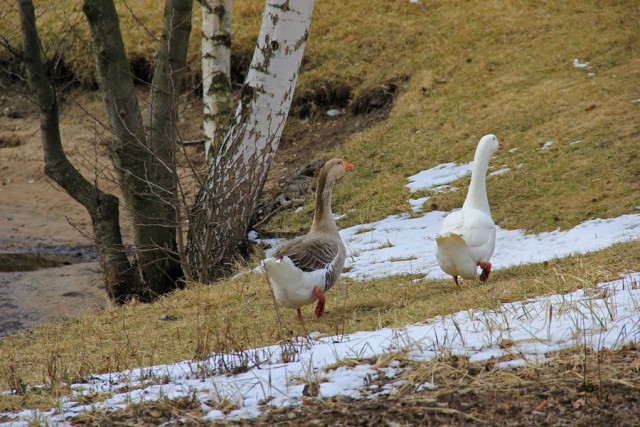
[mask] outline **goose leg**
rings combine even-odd
[[[314,287],[314,295],[318,298],[318,302],[315,309],[315,313],[317,317],[321,317],[324,313],[325,303],[325,297],[321,290],[317,287]]]
[[[482,272],[479,277],[480,281],[484,281],[488,280],[492,265],[488,262],[480,262],[477,264],[481,267],[482,271]]]
[[[297,308],[297,315],[298,319],[302,322],[304,320],[301,310],[301,308]]]
[[[456,286],[458,290],[461,290],[461,288],[458,281],[458,276],[454,275],[453,278]]]

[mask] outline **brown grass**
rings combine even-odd
[[[639,10],[632,2],[608,3],[604,9],[599,2],[516,1],[510,2],[472,0],[461,7],[446,1],[430,2],[427,8],[404,1],[349,1],[317,1],[299,91],[334,78],[351,86],[353,97],[391,81],[402,82],[390,118],[364,133],[355,134],[329,155],[340,155],[357,166],[337,187],[334,202],[336,212],[356,210],[339,225],[364,224],[390,214],[409,211],[406,177],[445,161],[469,162],[481,135],[494,132],[517,152],[501,151],[492,161],[493,170],[509,166],[509,173],[488,178],[488,190],[494,218],[502,227],[537,231],[567,228],[594,217],[612,217],[636,211],[640,186],[638,106],[629,101],[640,97],[638,86],[640,69]],[[622,244],[591,254],[497,271],[486,284],[474,283],[458,293],[450,280],[414,282],[415,277],[391,277],[363,282],[340,281],[328,296],[327,314],[321,319],[312,318],[312,307],[305,308],[305,327],[297,322],[293,311],[283,310],[284,326],[279,324],[264,276],[248,273],[213,287],[196,285],[149,305],[132,304],[50,324],[0,340],[0,388],[14,388],[20,393],[0,396],[0,411],[28,406],[45,406],[67,391],[66,384],[87,375],[205,356],[211,352],[229,352],[269,344],[310,331],[338,334],[418,322],[467,308],[486,307],[543,294],[568,291],[613,278],[640,265],[640,242]],[[48,51],[59,42],[61,16],[78,28],[69,36],[64,59],[79,79],[91,79],[92,65],[78,1],[69,0],[40,10],[49,30],[43,37]],[[234,2],[234,48],[250,50],[259,26],[262,1]],[[153,39],[118,2],[130,56],[153,57]],[[301,215],[279,214],[267,226],[274,231],[297,231],[309,227],[312,197]],[[128,3],[156,36],[161,8],[141,0]],[[469,179],[455,183],[461,190],[436,195],[432,201],[445,211],[461,205]],[[15,20],[3,2],[0,29],[15,41]],[[189,61],[197,71],[198,21],[196,17]],[[591,61],[589,71],[572,67],[573,58]],[[548,139],[555,142],[549,150],[538,150]],[[33,384],[46,384],[45,389],[26,391]],[[176,320],[159,320],[164,313],[176,316]]]
[[[357,0],[346,2],[317,2],[297,93],[325,96],[329,86],[344,92],[351,87],[351,100],[393,81],[400,85],[391,118],[368,131],[351,137],[327,156],[342,155],[356,165],[353,175],[338,188],[335,200],[342,210],[357,209],[342,225],[368,222],[408,209],[405,177],[446,161],[468,162],[481,135],[494,132],[517,152],[504,151],[491,161],[494,168],[510,167],[512,172],[489,179],[489,192],[495,219],[503,226],[537,231],[567,228],[590,218],[615,216],[635,210],[640,183],[640,157],[636,154],[638,105],[629,102],[640,97],[636,83],[640,77],[640,37],[636,29],[640,11],[627,2],[616,2],[603,9],[597,1],[570,3],[520,1],[506,5],[499,1],[473,1],[461,7],[443,1],[431,2],[428,7],[399,0],[393,2]],[[93,59],[79,0],[67,0],[46,6],[37,2],[44,49],[50,56],[56,46],[64,46],[62,53],[66,66],[83,82],[93,79]],[[152,64],[160,30],[162,9],[149,0],[117,1],[125,42],[131,58],[141,58]],[[233,2],[233,50],[249,56],[259,29],[262,0]],[[274,231],[298,231],[310,222],[311,208],[302,215],[279,214],[268,226]],[[0,33],[18,45],[15,3],[0,5]],[[188,64],[193,78],[199,74],[199,9],[196,4]],[[462,181],[458,192],[438,195],[436,202],[442,210],[461,205],[467,180]],[[573,58],[590,61],[590,69],[572,67]],[[556,142],[549,151],[538,150],[548,139]]]
[[[553,261],[549,263],[521,266],[495,272],[488,283],[465,283],[461,292],[456,291],[451,280],[417,281],[412,277],[391,277],[361,282],[341,280],[328,296],[326,315],[318,320],[313,315],[313,306],[304,307],[305,324],[298,323],[294,310],[281,309],[283,324],[278,321],[269,289],[263,275],[247,272],[228,282],[217,286],[195,285],[148,305],[132,303],[120,308],[111,308],[78,318],[40,326],[31,331],[3,338],[0,342],[0,358],[3,362],[0,372],[0,389],[26,390],[25,385],[46,384],[45,390],[0,397],[0,411],[25,406],[45,405],[68,391],[67,384],[81,379],[91,373],[103,373],[193,358],[201,359],[211,352],[239,352],[249,348],[271,344],[295,336],[304,336],[310,331],[317,331],[324,335],[336,335],[386,327],[398,327],[431,319],[437,316],[472,308],[493,308],[504,302],[522,300],[536,295],[570,291],[600,282],[617,278],[619,274],[636,268],[640,261],[640,242],[616,245],[600,252]]]
[[[395,3],[389,14],[404,12],[398,34],[389,35],[400,48],[385,53],[386,65],[377,64],[378,57],[371,58],[370,73],[377,74],[382,66],[388,77],[401,70],[411,76],[396,99],[390,119],[366,132],[354,136],[328,156],[341,155],[356,165],[354,172],[337,187],[335,201],[338,211],[357,210],[340,224],[346,226],[369,222],[394,212],[409,211],[406,177],[446,161],[469,162],[481,135],[495,132],[508,146],[491,161],[494,170],[509,166],[511,172],[488,179],[488,192],[495,220],[504,227],[539,231],[570,227],[595,217],[613,217],[636,210],[640,185],[640,159],[635,150],[640,136],[637,124],[638,106],[629,101],[640,97],[637,87],[639,37],[634,24],[640,16],[640,11],[625,3],[613,4],[603,10],[591,2],[577,4],[523,1],[507,5],[497,2],[473,2],[460,8],[443,3],[430,4],[428,11]],[[461,205],[467,189],[468,178],[454,184],[461,190],[437,195],[433,201],[444,211]],[[282,214],[270,223],[272,229],[296,230],[310,218]],[[574,57],[591,62],[586,71],[572,66]],[[355,27],[347,45],[355,44],[359,27]],[[538,150],[548,139],[555,142],[549,150]]]

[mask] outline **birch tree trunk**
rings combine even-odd
[[[115,302],[123,302],[139,290],[139,283],[124,250],[119,223],[119,203],[116,197],[101,191],[87,180],[82,175],[69,161],[63,149],[60,135],[58,105],[55,90],[47,79],[41,57],[41,46],[39,41],[33,4],[31,0],[20,0],[19,5],[20,22],[23,44],[23,54],[29,87],[34,95],[40,111],[40,127],[45,165],[45,173],[66,191],[71,196],[86,208],[91,217],[98,254],[98,258],[104,273],[105,284],[108,296]]]
[[[208,164],[212,164],[213,155],[227,131],[232,111],[232,93],[230,73],[231,27],[231,0],[200,0],[202,11],[202,68],[203,102],[204,106],[203,125],[205,140],[205,158]]]
[[[234,251],[244,238],[249,221],[276,151],[288,113],[298,76],[312,15],[314,0],[267,0],[257,45],[232,124],[210,167],[205,184],[198,194],[196,202],[190,213],[190,228],[188,238],[188,253],[192,271],[196,279],[205,282],[219,277],[233,260]]]

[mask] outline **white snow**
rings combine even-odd
[[[409,199],[409,202],[412,208],[412,211],[417,212],[421,210],[424,204],[425,203],[431,198],[429,197],[420,197],[422,198],[413,199]]]
[[[554,142],[550,140],[544,143],[542,147],[540,147],[540,150],[546,150],[550,148],[553,144]]]
[[[508,168],[502,168],[502,169],[489,173],[490,177],[491,176],[501,175],[506,173],[510,171],[512,169]]]
[[[441,354],[465,355],[474,363],[494,359],[498,367],[509,368],[521,366],[528,362],[545,362],[549,353],[582,345],[597,349],[613,349],[640,340],[640,273],[632,273],[617,280],[567,294],[540,297],[527,301],[503,304],[497,310],[467,310],[403,328],[393,329],[387,328],[372,332],[358,332],[350,335],[304,339],[286,347],[272,346],[248,351],[244,354],[213,354],[208,360],[201,362],[188,361],[110,374],[94,375],[85,383],[73,385],[73,396],[61,400],[59,407],[37,415],[57,424],[87,409],[117,410],[131,403],[155,400],[163,397],[174,398],[194,395],[200,400],[209,420],[221,419],[225,414],[204,402],[225,398],[235,402],[238,408],[226,416],[230,418],[248,418],[258,416],[262,402],[269,401],[269,405],[282,406],[300,404],[305,381],[320,382],[320,396],[326,397],[344,395],[356,398],[361,397],[360,390],[372,379],[382,374],[389,379],[399,375],[403,369],[377,368],[364,362],[353,367],[342,366],[326,369],[345,358],[365,359],[391,352],[406,351],[413,361],[428,361]],[[112,396],[103,402],[86,405],[77,402],[79,397],[91,393],[108,393]],[[31,410],[14,414],[1,414],[15,417],[15,421],[4,425],[27,425],[36,415]],[[247,365],[249,370],[240,374],[228,375],[220,367],[224,363],[228,367]],[[283,351],[290,353],[295,350],[295,360],[283,363]],[[378,394],[392,394],[396,388],[393,383]],[[424,383],[417,388],[435,388],[438,384]]]
[[[405,186],[413,192],[420,190],[429,190],[440,185],[447,184],[461,178],[471,174],[473,162],[463,164],[449,163],[441,164],[433,168],[419,172],[418,174],[408,177],[409,183]]]
[[[352,278],[365,279],[400,274],[423,274],[429,279],[446,277],[445,273],[440,269],[435,258],[435,245],[433,238],[438,231],[442,220],[449,212],[433,211],[413,219],[409,214],[394,215],[373,223],[354,226],[340,231],[348,250],[347,265],[350,269],[345,275]],[[578,253],[583,253],[598,250],[616,243],[640,239],[640,215],[630,214],[615,218],[590,220],[566,231],[559,230],[535,234],[527,234],[522,230],[507,230],[497,227],[496,248],[491,260],[494,270],[520,264],[539,262]]]
[[[379,395],[392,394],[403,384],[399,379],[380,388],[370,381],[383,374],[387,378],[397,378],[405,368],[393,363],[379,369],[365,362],[352,367],[335,363],[347,358],[365,359],[393,351],[405,350],[412,360],[427,361],[443,353],[465,355],[472,361],[494,360],[498,368],[516,368],[527,363],[544,362],[554,352],[584,344],[594,349],[617,348],[640,339],[640,273],[630,273],[616,280],[562,295],[543,296],[526,301],[507,303],[494,310],[484,309],[466,310],[402,328],[362,332],[341,336],[323,337],[316,333],[283,346],[276,345],[230,354],[212,354],[206,361],[188,361],[121,372],[89,376],[86,383],[73,385],[71,397],[61,399],[57,407],[45,412],[29,411],[0,414],[14,420],[0,425],[25,426],[36,419],[59,425],[80,412],[92,409],[111,411],[123,408],[132,403],[154,400],[163,397],[196,396],[206,414],[205,420],[248,418],[259,416],[265,403],[279,407],[300,404],[305,383],[310,380],[320,384],[320,396],[344,395],[359,398],[363,389]],[[434,211],[415,218],[408,214],[396,215],[368,224],[359,225],[342,230],[341,234],[348,248],[347,277],[361,279],[396,274],[418,273],[426,279],[446,277],[435,262],[433,238],[446,212]],[[609,219],[592,219],[569,230],[530,234],[523,231],[498,228],[496,250],[491,260],[495,270],[518,264],[539,262],[572,254],[597,250],[618,242],[640,239],[640,215],[629,214]],[[448,163],[409,177],[411,191],[432,190],[469,174],[471,164],[459,165]],[[234,402],[238,408],[226,415],[211,405],[223,399]],[[100,392],[109,396],[105,401],[81,405],[81,396]],[[434,388],[439,385],[426,382],[416,386],[421,390]],[[245,365],[245,372],[232,375],[229,369]],[[271,240],[272,252],[282,240]],[[421,205],[427,198],[412,201],[413,206]]]
[[[573,66],[577,68],[588,68],[589,66],[589,62],[587,61],[581,61],[577,58],[574,58],[573,61]]]

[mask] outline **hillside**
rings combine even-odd
[[[151,305],[138,304],[89,310],[81,316],[64,318],[0,340],[0,389],[14,391],[0,396],[0,412],[52,408],[73,391],[70,385],[95,375],[207,357],[212,353],[244,355],[247,350],[272,345],[288,346],[299,336],[310,340],[389,328],[400,328],[467,310],[490,309],[542,295],[563,294],[617,279],[623,274],[640,270],[638,224],[632,221],[613,238],[605,231],[580,241],[571,232],[599,218],[613,222],[625,215],[635,219],[640,210],[640,87],[640,34],[637,30],[640,10],[634,2],[599,3],[468,1],[463,5],[442,1],[317,1],[294,106],[262,201],[271,207],[277,195],[305,198],[300,210],[282,209],[256,229],[264,236],[306,233],[313,213],[313,178],[304,178],[302,194],[292,179],[312,161],[340,156],[357,166],[337,186],[333,201],[344,239],[351,238],[350,269],[328,296],[328,314],[317,320],[305,307],[306,324],[299,324],[289,309],[277,317],[264,276],[251,272],[266,245],[256,247],[256,258],[234,279],[211,286],[194,284]],[[388,354],[375,368],[386,367],[394,360],[434,379],[439,391],[414,390],[385,403],[336,397],[308,401],[294,410],[300,420],[349,420],[345,413],[359,414],[364,424],[377,422],[366,413],[404,412],[406,422],[479,422],[476,418],[495,424],[571,421],[571,411],[580,411],[584,423],[605,424],[610,413],[639,414],[635,373],[640,355],[632,340],[622,347],[565,349],[546,365],[531,364],[519,369],[497,370],[495,360],[477,365],[465,358],[448,355],[419,367],[404,354]],[[405,235],[420,233],[426,247],[432,243],[425,228],[384,228],[389,215],[404,215],[405,221],[436,216],[461,206],[469,186],[468,176],[448,182],[458,190],[438,192],[408,189],[408,177],[446,163],[468,164],[482,134],[495,133],[507,146],[492,159],[488,187],[493,218],[508,238],[501,251],[498,239],[495,270],[488,283],[470,282],[458,293],[449,279],[425,274],[431,250],[377,259],[378,264],[412,265],[365,278],[355,273],[363,266],[357,233],[383,238],[371,252],[388,247],[399,251]],[[8,161],[2,164],[2,206],[4,250],[32,250],[38,244],[76,248],[87,243],[79,231],[90,226],[86,214],[43,176],[36,113],[16,89],[19,83],[4,75],[2,84],[13,92],[2,97],[0,153]],[[78,0],[65,0],[42,12],[44,52],[51,52],[65,34],[60,80],[65,85],[62,122],[65,149],[87,175],[109,166],[94,117],[104,117],[94,84],[86,31]],[[147,0],[117,2],[134,72],[142,81],[147,80],[162,11]],[[168,399],[106,414],[99,411],[75,422],[90,425],[139,422],[145,426],[186,416],[194,426],[205,423],[191,400]],[[233,16],[234,77],[241,82],[258,29],[263,1],[235,1]],[[197,38],[199,24],[196,16],[190,50],[189,91],[179,107],[183,117],[199,117]],[[0,5],[0,34],[16,42],[15,5]],[[259,417],[256,423],[292,422],[284,409]],[[197,138],[201,129],[196,119],[180,122],[186,139]],[[89,395],[84,403],[98,403],[111,397],[111,391]],[[0,52],[4,70],[16,69],[7,51]],[[527,237],[544,243],[537,247],[522,244]],[[508,401],[482,396],[516,395]],[[341,112],[334,118],[325,114],[332,108]],[[409,202],[429,197],[425,204]],[[62,24],[75,26],[68,34]],[[461,383],[470,386],[460,395]]]

